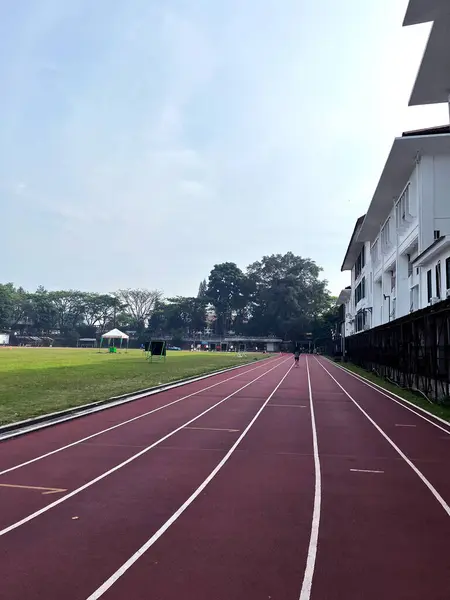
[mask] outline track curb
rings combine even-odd
[[[266,361],[275,358],[273,355],[259,360],[215,371],[201,375],[194,376],[179,380],[112,397],[106,399],[51,413],[5,425],[0,426],[0,442],[4,441],[77,418],[98,412],[163,392],[170,389],[174,389],[180,387],[218,375],[236,370],[257,363]]]

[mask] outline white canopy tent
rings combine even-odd
[[[100,341],[99,352],[102,347],[104,340],[108,340],[109,345],[111,344],[111,340],[120,340],[120,349],[124,341],[126,341],[126,349],[128,352],[129,340],[129,336],[116,328],[108,332],[103,334]]]

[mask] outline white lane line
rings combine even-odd
[[[313,447],[315,471],[315,488],[312,521],[311,533],[304,576],[299,600],[309,600],[311,595],[311,590],[314,574],[317,551],[320,520],[321,504],[321,472],[318,445],[317,431],[316,426],[314,408],[308,359],[306,356],[306,368],[307,372],[310,407],[313,442]]]
[[[298,408],[307,408],[307,406],[305,405],[286,404],[271,404],[273,403],[266,405],[266,408],[273,407],[279,407]]]
[[[112,575],[94,592],[86,600],[96,600],[102,596],[121,576],[125,574],[128,569],[154,544],[194,501],[222,468],[249,431],[267,404],[279,388],[294,366],[292,365],[281,379],[247,426],[239,437],[227,453],[209,475],[193,493],[167,521],[150,537],[148,541],[144,544]]]
[[[198,415],[164,436],[149,446],[140,451],[121,463],[112,468],[50,504],[5,528],[0,531],[0,537],[21,526],[76,495],[115,472],[129,464],[181,430],[212,410],[242,390],[246,388],[272,371],[285,363],[288,359],[274,366],[229,395],[224,398]]]
[[[379,474],[383,474],[384,472],[385,471],[377,470],[359,469],[355,469],[351,468],[350,471],[353,472],[366,473]]]
[[[217,431],[232,432],[236,432],[240,431],[237,429],[219,428],[199,427],[185,427],[185,429],[190,430],[194,430],[213,431]]]
[[[66,492],[68,489],[54,488],[44,487],[13,484],[0,484],[0,487],[17,489],[34,490],[41,491],[42,495],[48,495],[50,494]]]
[[[319,364],[328,374],[363,414],[394,449],[403,459],[422,481],[440,504],[449,517],[450,515],[450,507],[432,484],[394,442],[382,429],[354,399],[326,368],[319,360]]]
[[[43,454],[14,466],[0,471],[0,476],[28,465],[43,459],[67,449],[92,439],[96,437],[118,428],[169,407],[198,394],[218,386],[224,383],[261,368],[266,365],[260,365],[254,368],[240,372],[236,375],[220,381],[161,406],[141,414],[112,426],[80,439],[61,447]]]
[[[406,410],[407,410],[449,435],[450,435],[450,423],[441,418],[436,415],[432,415],[427,411],[417,406],[393,392],[389,391],[375,383],[371,382],[362,376],[358,375],[343,367],[334,363],[328,359],[324,359],[330,364],[369,387],[376,391],[390,400],[396,403]],[[429,418],[424,415],[433,416],[431,417],[446,425],[449,429],[445,429]],[[317,362],[321,363],[316,357]],[[404,403],[408,404],[410,406],[406,406]],[[415,409],[411,408],[409,407],[414,407]],[[422,411],[422,413],[416,411]]]
[[[414,428],[417,426],[413,424],[395,424],[395,427],[405,427]]]

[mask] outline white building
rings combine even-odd
[[[450,296],[450,126],[408,133],[395,140],[366,215],[358,219],[341,269],[351,271],[351,300],[349,304],[348,319],[354,323],[354,332],[379,325],[444,299]]]
[[[338,300],[339,305],[345,304],[345,322],[342,326],[342,335],[348,336],[363,330],[371,326],[372,295],[369,285],[371,270],[371,265],[370,244],[361,240],[360,237],[361,228],[364,222],[366,215],[362,215],[357,221],[354,228],[341,269],[343,271],[351,271],[351,285],[340,293]]]
[[[348,305],[345,330],[359,331],[382,324],[450,297],[450,125],[406,133],[395,139],[366,215],[358,219],[341,270],[351,270],[351,300]],[[450,2],[446,0],[410,0],[404,24],[420,23],[435,19],[411,97],[410,105],[450,102]]]

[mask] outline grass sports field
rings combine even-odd
[[[111,354],[90,349],[40,348],[1,348],[0,353],[0,425],[5,424],[99,400],[173,381],[214,371],[263,358],[261,354],[251,354],[241,357],[233,353],[211,353],[169,352],[165,362],[157,360],[151,364],[140,350],[131,350],[127,353]]]

